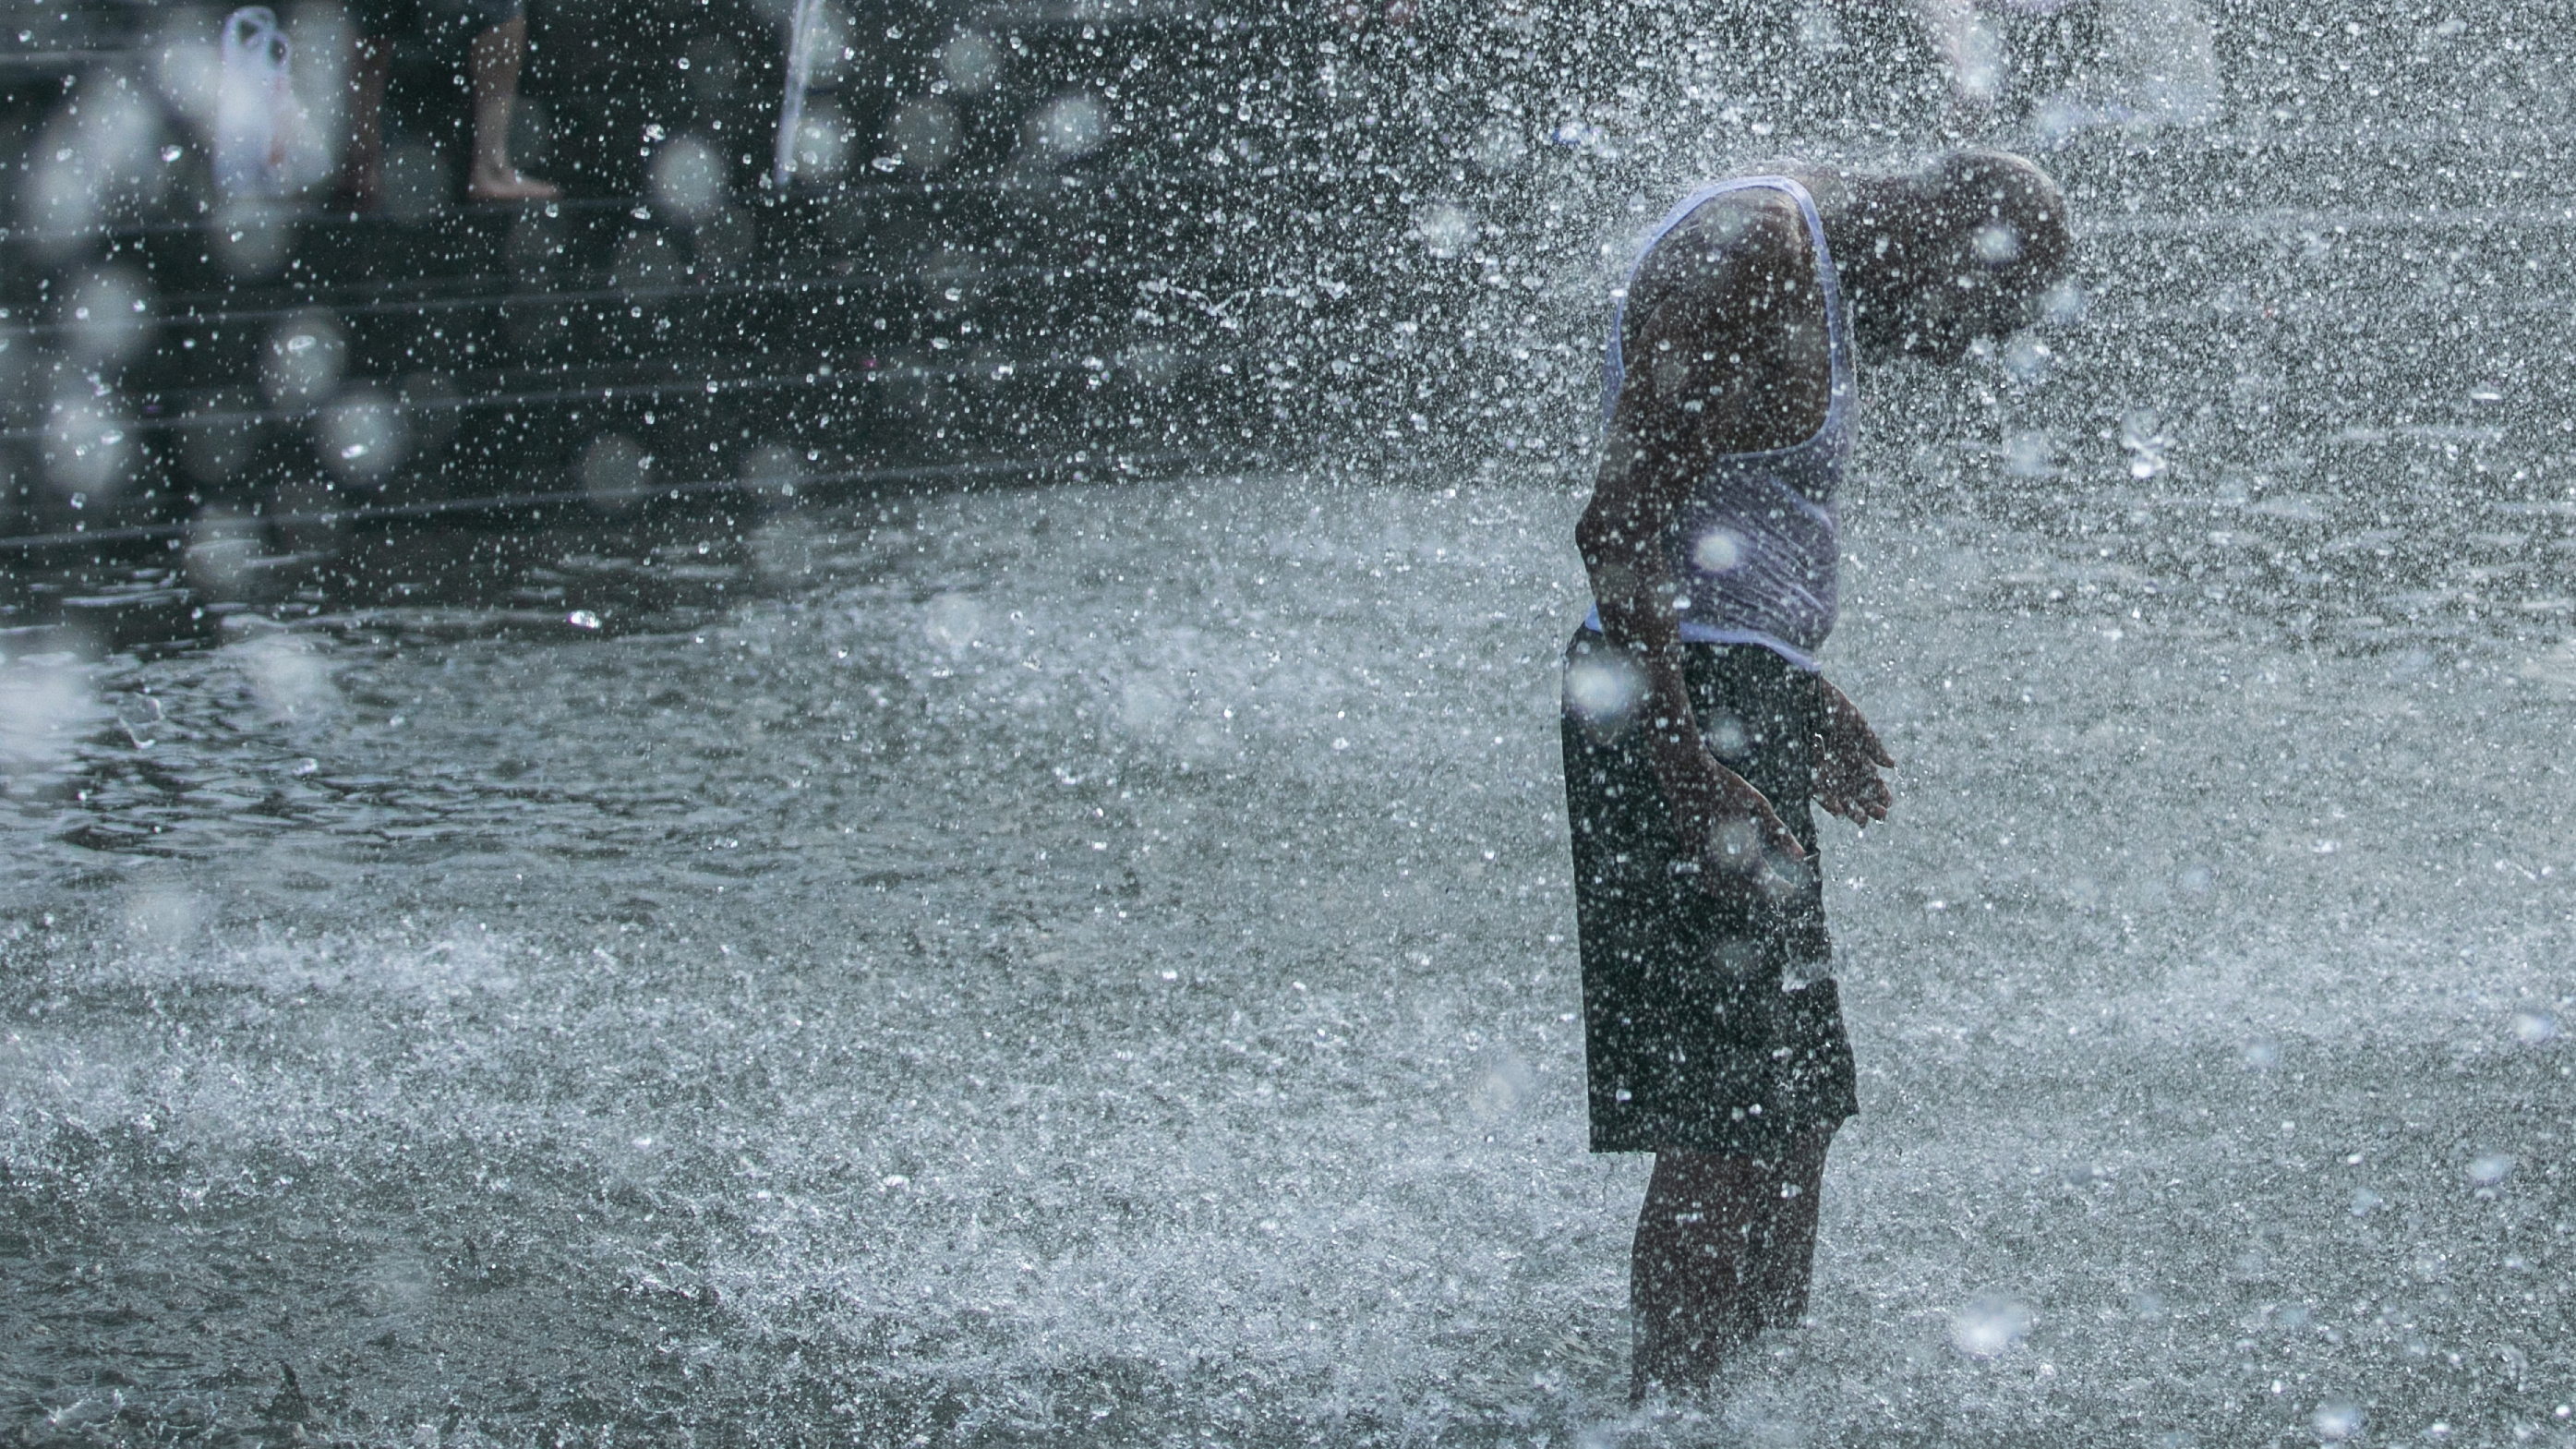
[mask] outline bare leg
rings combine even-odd
[[[526,21],[523,15],[487,30],[473,41],[470,64],[474,109],[474,154],[468,182],[468,198],[479,201],[551,200],[562,194],[554,184],[522,175],[509,162],[508,131],[526,48]]]
[[[385,38],[360,36],[355,40],[350,71],[349,132],[342,179],[342,190],[354,210],[372,210],[379,204],[382,192],[384,147],[381,114],[389,77],[391,45]]]
[[[1783,1162],[1691,1152],[1658,1152],[1640,1218],[1632,1258],[1632,1399],[1642,1400],[1655,1385],[1694,1390],[1712,1383],[1727,1359],[1767,1326],[1792,1326],[1804,1312],[1814,1245],[1818,1183],[1830,1134],[1830,1128],[1802,1138]]]
[[[1803,1320],[1808,1303],[1820,1205],[1820,1187],[1831,1128],[1801,1137],[1773,1178],[1767,1224],[1761,1235],[1763,1249],[1751,1284],[1762,1325],[1773,1328],[1794,1328]]]
[[[1712,1381],[1726,1356],[1750,1340],[1760,1326],[1745,1280],[1769,1174],[1764,1165],[1749,1159],[1699,1153],[1659,1151],[1640,1214],[1632,1261],[1632,1399],[1641,1399],[1655,1386],[1694,1390]]]

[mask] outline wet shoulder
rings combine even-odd
[[[1628,373],[1621,397],[1641,408],[1675,407],[1685,416],[1670,423],[1710,454],[1757,452],[1792,445],[1818,434],[1830,412],[1831,354],[1808,232],[1794,198],[1775,189],[1749,188],[1713,197],[1665,235],[1639,268],[1624,317],[1622,343]]]
[[[1770,187],[1750,187],[1709,198],[1660,239],[1640,264],[1632,292],[1640,302],[1648,298],[1721,302],[1742,297],[1747,290],[1765,290],[1812,270],[1810,241],[1796,201],[1787,193]]]

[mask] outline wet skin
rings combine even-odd
[[[1812,247],[1793,200],[1779,191],[1745,190],[1714,198],[1669,232],[1639,268],[1626,302],[1622,348],[1629,365],[1609,428],[1592,500],[1576,530],[1608,639],[1635,651],[1647,673],[1655,768],[1683,845],[1703,857],[1702,887],[1718,893],[1751,888],[1744,852],[1727,848],[1750,824],[1766,850],[1795,861],[1805,854],[1768,803],[1703,745],[1683,681],[1675,589],[1658,542],[1673,511],[1720,455],[1790,446],[1812,436],[1826,420],[1831,363]],[[2039,179],[2047,220],[1990,234],[1996,189],[1988,176],[1965,188],[1921,178],[1857,177],[1822,171],[1797,173],[1818,201],[1859,350],[1945,361],[1963,358],[1978,338],[2005,334],[2032,320],[2038,298],[2063,272],[2067,255],[2061,204]],[[1828,718],[1815,798],[1827,811],[1858,823],[1885,818],[1892,796],[1878,772],[1895,764],[1857,707],[1819,674]]]
[[[1684,1388],[1709,1380],[1727,1353],[1748,1344],[1763,1328],[1795,1326],[1806,1311],[1815,1245],[1822,1171],[1832,1132],[1826,1127],[1799,1138],[1779,1161],[1690,1152],[1658,1152],[1632,1250],[1632,1317],[1638,1343],[1632,1357],[1631,1398],[1641,1400],[1660,1386]]]
[[[1627,365],[1591,501],[1576,530],[1607,639],[1633,650],[1647,672],[1653,763],[1677,839],[1701,857],[1700,887],[1719,894],[1757,890],[1767,854],[1803,861],[1805,854],[1770,802],[1707,749],[1687,694],[1675,593],[1659,540],[1674,510],[1720,455],[1795,446],[1823,428],[1830,398],[1830,351],[1813,247],[1794,200],[1777,190],[1746,189],[1712,199],[1665,236],[1640,266],[1625,304],[1622,349]],[[1633,1394],[1704,1386],[1759,1328],[1792,1326],[1803,1312],[1829,1127],[1804,1138],[1784,1163],[1661,1149],[1640,1215],[1632,1262]],[[1793,172],[1817,199],[1858,348],[1949,362],[1966,356],[1977,338],[2005,334],[2031,321],[2037,298],[2064,268],[2063,226],[1994,233],[1931,182]],[[1893,796],[1881,772],[1895,763],[1856,704],[1817,673],[1826,713],[1812,797],[1828,812],[1860,824],[1886,818]]]

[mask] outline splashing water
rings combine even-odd
[[[1950,1328],[1951,1345],[1961,1354],[1975,1360],[2000,1358],[2018,1346],[2034,1326],[2034,1318],[2024,1306],[2009,1298],[1996,1295],[1981,1295],[1959,1308],[1952,1316]]]
[[[1443,200],[1426,204],[1417,217],[1416,229],[1428,251],[1435,257],[1446,258],[1456,257],[1472,247],[1481,229],[1473,215],[1457,203]]]
[[[38,769],[67,756],[74,747],[78,726],[90,717],[96,706],[84,677],[73,668],[48,661],[0,664],[0,760],[19,770]]]

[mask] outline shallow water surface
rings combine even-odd
[[[477,630],[440,611],[389,609],[230,629],[221,648],[146,663],[31,657],[0,664],[9,848],[0,944],[0,1333],[5,1421],[36,1443],[327,1437],[367,1442],[1974,1443],[2569,1442],[2568,972],[2566,782],[2557,749],[2576,666],[2522,615],[2449,620],[2407,637],[2336,633],[2292,587],[2190,588],[2197,553],[2128,556],[2012,507],[1974,509],[1912,468],[1854,503],[1845,620],[1826,657],[1902,760],[1896,818],[1824,851],[1865,1103],[1832,1157],[1812,1324],[1764,1345],[1730,1396],[1631,1416],[1624,1403],[1626,1242],[1646,1163],[1584,1154],[1576,975],[1556,750],[1555,656],[1583,605],[1561,481],[1248,478],[981,494],[796,514],[711,545],[749,595],[654,632]],[[2557,549],[2559,519],[2531,514],[2523,547]]]

